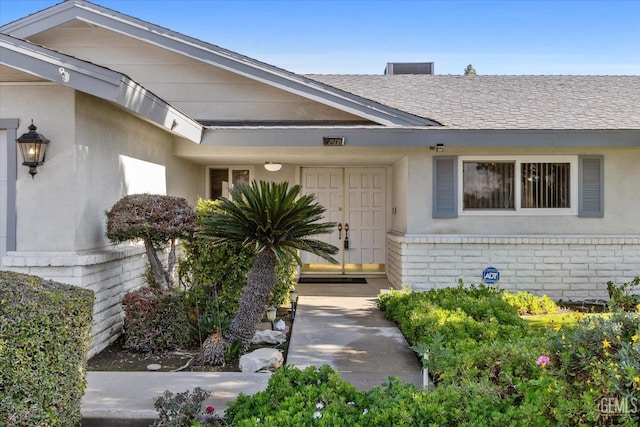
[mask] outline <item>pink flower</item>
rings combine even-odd
[[[207,406],[205,410],[207,414],[212,414],[215,410],[216,409],[212,406]]]
[[[542,355],[541,355],[536,362],[537,365],[540,366],[544,367],[550,363],[550,361],[549,357]]]

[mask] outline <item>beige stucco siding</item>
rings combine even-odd
[[[158,192],[185,197],[193,204],[203,191],[203,168],[173,156],[173,136],[166,132],[110,104],[79,92],[77,96],[76,155],[76,196],[79,203],[76,207],[77,226],[76,249],[80,250],[108,244],[104,234],[104,212],[123,196],[135,192]]]
[[[248,78],[230,72],[178,53],[101,28],[93,28],[83,25],[66,25],[34,36],[30,40],[48,47],[107,67],[124,73],[174,106],[193,118],[208,120],[354,120],[356,117]]]
[[[38,173],[33,180],[22,165],[18,167],[16,211],[17,215],[17,251],[80,251],[98,248],[110,244],[105,235],[105,212],[121,197],[132,192],[150,191],[183,196],[193,203],[204,191],[203,168],[173,156],[173,136],[109,103],[62,86],[37,84],[33,85],[3,85],[0,106],[0,117],[20,117],[19,134],[24,133],[31,117],[38,128],[50,141],[45,164],[38,168]]]
[[[37,84],[33,85],[3,85],[0,89],[0,117],[15,117],[20,119],[18,134],[26,133],[32,118],[39,131],[51,141],[44,166],[38,168],[38,173],[33,180],[25,167],[20,165],[22,160],[18,160],[18,171],[16,187],[17,197],[16,203],[17,223],[17,250],[72,250],[74,246],[74,232],[75,224],[73,188],[74,164],[73,142],[75,133],[74,124],[74,91],[58,85]]]

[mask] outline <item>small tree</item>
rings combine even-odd
[[[247,350],[272,295],[276,281],[276,267],[279,257],[288,254],[298,259],[297,251],[306,251],[319,256],[333,263],[338,263],[333,257],[339,250],[335,246],[312,237],[331,232],[337,225],[332,222],[323,222],[325,208],[316,202],[315,195],[301,195],[301,185],[289,187],[288,183],[258,182],[254,181],[250,184],[242,183],[230,190],[231,199],[221,198],[216,209],[207,212],[199,232],[204,237],[209,238],[214,245],[232,243],[239,244],[253,252],[254,258],[239,304],[238,310],[229,327],[223,334],[222,339],[211,335],[203,345],[203,353],[212,353],[207,359],[215,364],[223,361],[224,349],[229,348],[235,343],[240,343],[241,353]]]
[[[170,289],[173,284],[173,274],[176,262],[175,245],[176,239],[189,236],[195,231],[195,213],[185,199],[172,196],[148,194],[136,194],[123,197],[106,213],[107,219],[107,237],[114,243],[143,239],[154,283],[164,289]],[[156,252],[170,245],[166,270]]]
[[[476,71],[473,67],[472,64],[470,64],[465,68],[464,73],[465,76],[469,76],[469,75],[473,76],[477,75]]]

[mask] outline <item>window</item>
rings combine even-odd
[[[521,204],[522,208],[570,208],[571,183],[570,176],[570,163],[521,163]]]
[[[229,196],[228,189],[236,185],[240,182],[244,182],[249,183],[251,178],[252,168],[235,167],[235,168],[212,168],[209,168],[208,187],[209,185],[209,198],[213,200]]]
[[[541,157],[523,156],[510,158],[503,156],[491,157],[493,158],[473,157],[462,157],[458,159],[461,187],[459,203],[461,214],[479,213],[484,214],[498,213],[547,214],[573,215],[577,213],[577,156],[553,156]]]
[[[514,166],[515,162],[481,162],[469,161],[463,163],[463,207],[465,210],[470,209],[514,209]]]

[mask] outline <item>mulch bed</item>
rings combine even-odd
[[[200,349],[199,345],[192,348],[179,349],[160,353],[141,353],[131,352],[123,347],[124,340],[122,336],[98,354],[88,360],[87,371],[147,371],[150,364],[157,364],[162,365],[158,372],[168,372],[182,368],[188,363],[190,359],[197,360]],[[192,363],[180,371],[191,372],[239,372],[239,359],[230,360],[225,366],[204,366]],[[286,358],[291,331],[292,323],[288,308],[279,308],[277,314],[277,319],[283,319],[287,328],[287,341],[280,345],[253,345],[249,351],[264,347],[277,348],[283,350],[286,363]],[[270,329],[270,322],[265,320],[257,326],[259,330]]]

